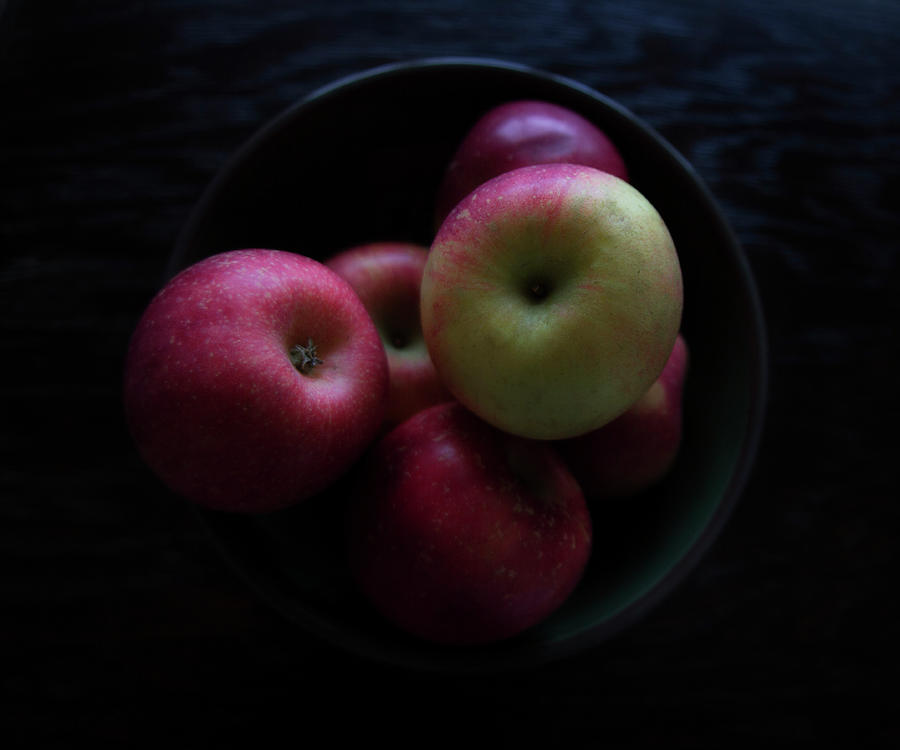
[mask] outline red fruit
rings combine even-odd
[[[385,617],[410,633],[433,642],[463,644],[492,642],[510,637],[542,621],[561,605],[579,581],[591,551],[591,522],[581,490],[549,443],[517,438],[493,428],[456,403],[446,403],[420,412],[382,438],[368,457],[350,510],[349,545],[351,571],[365,595]]]

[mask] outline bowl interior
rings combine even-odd
[[[665,140],[618,104],[578,83],[515,65],[487,60],[441,59],[390,66],[345,79],[308,97],[269,123],[235,154],[208,188],[181,235],[171,259],[170,273],[213,253],[243,247],[266,247],[290,250],[321,259],[348,246],[378,240],[401,240],[429,244],[433,235],[433,201],[445,166],[466,131],[488,107],[519,98],[545,99],[578,111],[605,131],[624,155],[631,181],[659,210],[673,235],[681,260],[686,295],[682,328],[692,354],[685,395],[683,444],[674,469],[660,485],[642,496],[613,507],[592,507],[595,537],[592,560],[577,591],[563,607],[541,625],[505,643],[460,651],[418,642],[382,622],[358,596],[344,568],[341,517],[344,496],[341,485],[300,507],[261,517],[199,513],[230,561],[254,588],[290,619],[345,649],[394,664],[451,669],[536,663],[597,643],[622,629],[660,599],[696,562],[721,527],[740,492],[753,459],[761,427],[766,384],[765,339],[757,292],[738,243],[702,181]]]

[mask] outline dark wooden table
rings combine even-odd
[[[0,747],[72,747],[77,742],[211,746],[253,741],[285,728],[289,744],[308,742],[320,729],[333,742],[360,728],[372,739],[416,734],[420,743],[480,726],[509,739],[589,737],[619,746],[729,747],[829,739],[854,747],[900,739],[895,669],[887,653],[899,630],[888,609],[897,597],[898,501],[898,240],[900,229],[900,3],[886,0],[499,3],[185,0],[181,2],[6,0],[0,25],[0,323],[2,331],[2,461],[0,509]],[[659,130],[692,162],[720,201],[742,242],[759,284],[770,333],[771,389],[767,426],[753,478],[726,531],[682,587],[630,631],[580,657],[512,676],[411,675],[359,661],[293,629],[230,574],[181,501],[167,493],[140,463],[126,432],[119,403],[123,352],[136,319],[158,286],[172,245],[195,199],[229,154],[267,119],[323,83],[378,64],[436,55],[476,55],[506,59],[569,76],[616,98]]]

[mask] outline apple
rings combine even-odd
[[[293,505],[319,492],[347,470],[373,440],[381,424],[387,399],[388,371],[385,353],[373,322],[350,285],[318,261],[293,253],[262,248],[228,251],[202,260],[179,273],[151,300],[132,336],[125,364],[124,405],[131,432],[142,458],[172,490],[208,509],[237,512],[266,512]]]
[[[688,367],[689,351],[683,335],[679,334],[669,358],[659,378],[641,398],[623,414],[604,426],[587,434],[558,443],[557,447],[589,501],[605,498],[620,498],[634,495],[656,484],[670,471],[679,450],[682,434],[682,405],[683,387]]]
[[[470,644],[494,642],[513,636],[544,620],[566,600],[580,580],[590,555],[592,533],[590,517],[582,491],[550,443],[517,438],[492,427],[453,401],[421,411],[378,440],[362,466],[348,510],[348,547],[351,574],[368,600],[390,622],[421,639],[442,644]]]
[[[448,390],[469,409],[494,426],[520,436],[548,440],[569,438],[597,429],[621,414],[639,399],[660,375],[679,331],[683,302],[682,276],[677,252],[662,217],[639,191],[620,178],[584,165],[549,164],[523,167],[493,178],[463,199],[447,217],[434,240],[423,275],[421,309],[423,334],[433,363]]]
[[[587,119],[567,107],[544,101],[523,100],[504,103],[492,109],[480,118],[468,132],[449,163],[438,191],[436,215],[438,225],[461,199],[479,185],[502,173],[519,167],[545,163],[567,162],[595,167],[626,180],[628,176],[623,158],[608,136]]]
[[[421,278],[427,256],[427,247],[401,242],[376,242],[349,248],[329,258],[325,264],[348,282],[357,293],[376,325],[386,351],[390,376],[390,388],[386,419],[388,426],[394,426],[424,408],[452,398],[439,379],[430,358],[422,336],[419,310]]]

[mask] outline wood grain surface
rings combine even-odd
[[[889,612],[897,593],[898,248],[900,201],[900,4],[891,0],[551,2],[184,0],[81,0],[75,2],[0,2],[0,284],[2,447],[0,471],[0,746],[72,747],[77,741],[119,745],[270,746],[264,739],[284,729],[293,745],[323,730],[331,742],[363,729],[369,738],[470,736],[476,728],[508,740],[551,739],[556,746],[582,735],[614,747],[754,747],[834,739],[848,746],[888,746],[899,739],[895,662],[888,657],[899,623]],[[382,63],[443,55],[472,55],[505,59],[571,77],[620,101],[659,131],[690,160],[722,205],[756,273],[769,329],[772,372],[766,431],[752,481],[724,534],[680,589],[625,635],[572,660],[515,675],[441,677],[400,673],[359,661],[294,631],[230,574],[181,501],[167,493],[141,464],[125,429],[120,404],[121,367],[128,336],[160,281],[177,234],[201,191],[230,153],[268,119],[322,84]]]

